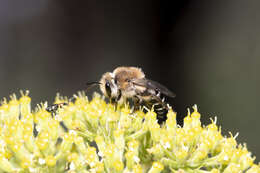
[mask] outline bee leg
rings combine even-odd
[[[119,90],[119,95],[114,99],[115,111],[117,111],[117,108],[118,104],[121,105],[120,103],[122,103],[122,99],[123,101],[121,90]],[[112,101],[113,101],[113,100],[112,99]]]
[[[140,108],[141,101],[138,97],[134,97],[133,99],[134,105],[134,112],[139,110]]]
[[[116,99],[112,98],[111,97],[109,101],[113,106],[114,104],[115,110],[116,112],[117,110],[117,103]]]
[[[118,105],[116,101],[114,104],[115,107],[115,111],[117,111],[117,105]]]
[[[36,138],[37,137],[39,132],[38,133],[36,126],[38,125],[35,123],[33,123],[33,136]]]
[[[61,121],[59,123],[62,128],[65,132],[68,132],[69,129],[68,128],[64,123],[65,122]]]

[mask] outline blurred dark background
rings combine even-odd
[[[86,82],[97,81],[104,72],[110,71],[119,66],[137,66],[143,69],[147,77],[163,84],[175,92],[177,97],[169,101],[178,113],[178,120],[180,124],[187,112],[187,108],[197,104],[202,115],[203,125],[210,122],[209,118],[217,116],[225,135],[229,130],[234,134],[239,132],[238,142],[247,142],[249,150],[260,159],[260,139],[258,135],[260,128],[259,123],[260,117],[258,113],[260,92],[259,68],[260,64],[260,1],[226,0],[211,1],[205,0],[175,0],[154,1],[148,0],[100,1],[93,1],[89,0],[79,1],[64,0],[60,1],[42,0],[29,0],[25,1],[13,0],[5,0],[0,2],[0,97],[7,97],[14,92],[18,94],[20,89],[29,89],[34,104],[47,100],[52,102],[57,92],[70,97],[79,90],[84,90]]]

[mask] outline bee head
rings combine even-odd
[[[120,94],[120,91],[117,86],[114,79],[113,73],[108,72],[104,74],[101,79],[99,83],[100,83],[100,89],[106,97],[107,97],[113,102],[117,99]]]

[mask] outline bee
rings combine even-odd
[[[46,110],[46,111],[51,113],[52,117],[53,118],[56,114],[58,109],[59,109],[69,104],[67,103],[64,102],[64,103],[53,104],[47,107]]]
[[[61,103],[53,104],[49,106],[45,109],[46,111],[51,113],[52,118],[54,118],[56,116],[58,109],[59,109],[69,104],[67,103],[63,102],[65,103]],[[68,132],[68,128],[64,123],[63,121],[59,121],[60,126],[62,127],[65,132]]]
[[[99,82],[95,82],[100,85],[100,89],[105,96],[113,103],[122,105],[121,104],[125,103],[129,99],[133,101],[135,110],[139,109],[140,105],[144,105],[149,108],[153,108],[157,115],[157,119],[159,124],[163,123],[167,118],[166,114],[170,108],[168,104],[165,101],[165,97],[175,97],[176,95],[171,91],[164,86],[157,82],[146,78],[144,72],[140,68],[134,67],[118,67],[112,72],[107,72],[103,74]]]

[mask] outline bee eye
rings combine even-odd
[[[110,84],[111,83],[107,82],[105,84],[105,89],[108,96],[109,97],[111,97],[111,89]]]

